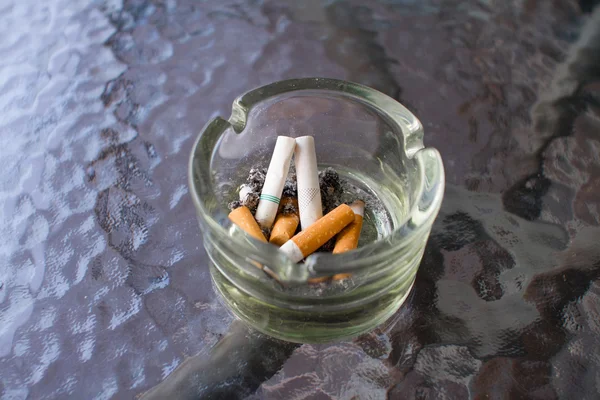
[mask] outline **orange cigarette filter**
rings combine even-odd
[[[274,223],[269,240],[269,242],[275,245],[280,246],[293,237],[299,224],[298,205],[298,201],[291,197],[283,197],[281,204],[281,210],[277,216]],[[295,211],[286,211],[287,206],[288,207]]]
[[[344,228],[337,236],[333,254],[338,254],[355,249],[357,248],[363,223],[365,203],[361,200],[357,200],[350,205],[355,215],[354,221]],[[333,280],[339,280],[347,278],[351,276],[351,274],[343,273],[345,274],[337,274],[333,276]]]
[[[364,202],[359,200],[350,205],[354,213],[354,221],[344,228],[337,236],[333,254],[337,254],[352,250],[357,248],[363,223],[364,207]]]
[[[345,204],[342,204],[293,237],[282,245],[279,249],[286,253],[294,262],[298,262],[314,252],[348,225],[354,221],[354,213],[351,207]]]
[[[249,209],[246,206],[242,206],[230,212],[228,218],[235,224],[247,233],[261,241],[266,242],[267,241],[258,224]],[[249,261],[254,265],[265,272],[277,281],[280,282],[279,277],[274,272],[267,268],[263,268],[261,264],[255,261]]]
[[[264,242],[268,242],[267,241],[259,226],[251,212],[247,206],[241,206],[230,212],[229,216],[228,216],[230,220],[244,231],[255,238]]]

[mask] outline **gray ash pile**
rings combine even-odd
[[[239,191],[239,199],[230,202],[228,206],[231,211],[243,205],[249,208],[252,213],[254,214],[258,205],[263,185],[264,185],[267,169],[258,167],[252,167],[249,173],[245,183],[240,186]]]
[[[289,172],[288,174],[288,178],[286,179],[282,195],[282,197],[290,197],[297,198],[297,180],[296,175],[295,168],[291,167]]]
[[[327,214],[341,204],[344,191],[345,182],[341,179],[338,173],[333,168],[329,167],[319,172],[319,183],[321,194],[323,209],[323,215]]]

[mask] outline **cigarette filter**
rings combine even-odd
[[[245,206],[241,206],[230,212],[229,217],[230,220],[244,231],[250,235],[264,242],[267,241],[259,226],[255,220],[252,214],[249,209]]]
[[[246,206],[241,206],[234,210],[229,215],[229,219],[247,233],[256,238],[266,243],[267,241],[260,228],[250,211]],[[279,282],[280,282],[279,277],[274,272],[255,261],[249,261],[255,266],[263,271]]]
[[[281,211],[277,216],[274,223],[269,240],[270,243],[280,246],[293,237],[299,223],[299,218],[297,210],[297,200],[291,197],[283,197],[281,204]],[[286,208],[291,208],[291,211],[286,210]]]
[[[296,144],[293,138],[282,136],[278,136],[271,160],[268,168],[255,217],[259,225],[267,229],[271,228],[276,217],[280,200],[294,150]]]
[[[354,221],[354,213],[349,205],[343,204],[318,220],[313,224],[293,237],[282,245],[279,249],[286,253],[294,262],[298,262],[314,252],[348,225]]]
[[[361,200],[357,200],[350,205],[350,206],[354,213],[354,221],[344,228],[337,236],[333,254],[337,254],[352,250],[357,248],[363,223],[365,203]],[[351,274],[344,274],[337,274],[333,276],[333,280],[339,280],[347,278],[351,276]]]
[[[344,228],[337,236],[333,254],[339,254],[357,248],[363,223],[364,209],[365,205],[363,201],[357,200],[350,205],[350,207],[354,213],[354,221]]]
[[[320,190],[314,139],[311,135],[296,138],[295,161],[297,180],[298,198],[301,229],[305,230],[323,216],[322,203]]]

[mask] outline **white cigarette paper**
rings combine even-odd
[[[359,216],[364,217],[364,215],[365,203],[361,200],[356,200],[358,201],[354,201],[350,206],[354,213]]]
[[[291,159],[293,155],[296,142],[292,137],[278,136],[270,163],[266,175],[264,185],[262,189],[258,206],[255,214],[255,218],[261,227],[268,229],[272,226],[277,213],[282,193],[289,170]]]
[[[284,252],[292,261],[292,262],[297,263],[304,259],[304,256],[301,251],[297,244],[293,241],[289,240],[283,244],[279,249],[279,250]]]
[[[314,139],[311,135],[296,138],[296,147],[294,156],[296,169],[299,211],[301,230],[306,229],[316,221],[323,216],[322,211],[322,203],[320,190]]]

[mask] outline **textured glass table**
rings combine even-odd
[[[47,2],[7,0],[0,4],[0,160],[0,399],[128,399],[146,392],[145,398],[284,399],[333,399],[596,398],[600,384],[600,11],[592,12],[593,1],[388,0],[374,1],[112,1],[55,0]],[[424,122],[426,144],[440,150],[445,163],[448,188],[412,293],[397,315],[378,329],[353,341],[328,345],[294,345],[263,337],[233,320],[213,292],[193,206],[187,192],[186,166],[190,149],[200,127],[214,115],[228,115],[231,102],[241,92],[272,81],[305,76],[333,77],[367,84],[401,101]]]

